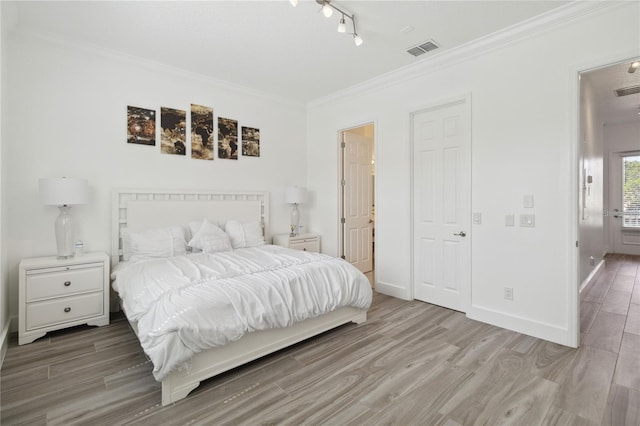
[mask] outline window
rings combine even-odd
[[[640,153],[623,157],[623,202],[622,206],[623,220],[623,227],[628,228],[640,228]]]

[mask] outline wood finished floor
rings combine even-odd
[[[562,425],[640,425],[640,257],[611,256],[598,282],[582,294],[581,308],[582,346],[576,350],[467,319],[463,314],[417,301],[408,302],[377,294],[366,324],[347,325],[207,381],[184,400],[163,408],[160,403],[160,384],[153,380],[150,365],[124,318],[116,317],[106,328],[79,327],[50,334],[29,345],[18,346],[14,336],[1,371],[0,405],[2,425],[111,425],[324,424],[337,425],[414,424],[469,425],[473,424]]]

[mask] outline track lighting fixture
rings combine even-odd
[[[346,33],[353,36],[355,45],[358,46],[362,45],[363,41],[362,37],[358,34],[356,29],[355,14],[350,14],[341,9],[329,0],[315,0],[321,7],[323,15],[328,18],[332,16],[334,10],[341,14],[341,18],[338,25],[337,30],[340,33]],[[347,31],[346,22],[345,18],[351,19],[353,31],[349,33]],[[298,4],[298,0],[289,0],[294,7]]]
[[[628,68],[628,73],[635,73],[636,69],[638,69],[640,66],[640,61],[635,61],[631,63],[629,69]]]

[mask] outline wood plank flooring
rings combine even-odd
[[[1,425],[116,425],[319,424],[342,425],[412,424],[465,425],[477,424],[556,425],[640,425],[640,257],[609,256],[604,274],[582,295],[581,310],[582,348],[572,349],[467,319],[463,314],[421,302],[409,302],[376,294],[367,323],[346,325],[202,383],[188,398],[166,407],[160,405],[160,386],[151,375],[152,367],[124,318],[116,315],[108,327],[78,327],[51,333],[31,344],[18,347],[14,336],[2,367],[0,385]]]

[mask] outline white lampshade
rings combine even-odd
[[[41,202],[46,205],[55,205],[59,206],[66,205],[86,204],[88,201],[88,181],[85,179],[63,178],[44,178],[39,180],[39,189]]]
[[[307,202],[307,189],[303,187],[294,186],[290,186],[285,189],[284,198],[285,203],[290,204],[299,204]]]
[[[329,4],[327,3],[325,3],[322,7],[322,12],[324,16],[328,18],[332,16],[333,12],[333,10]]]

